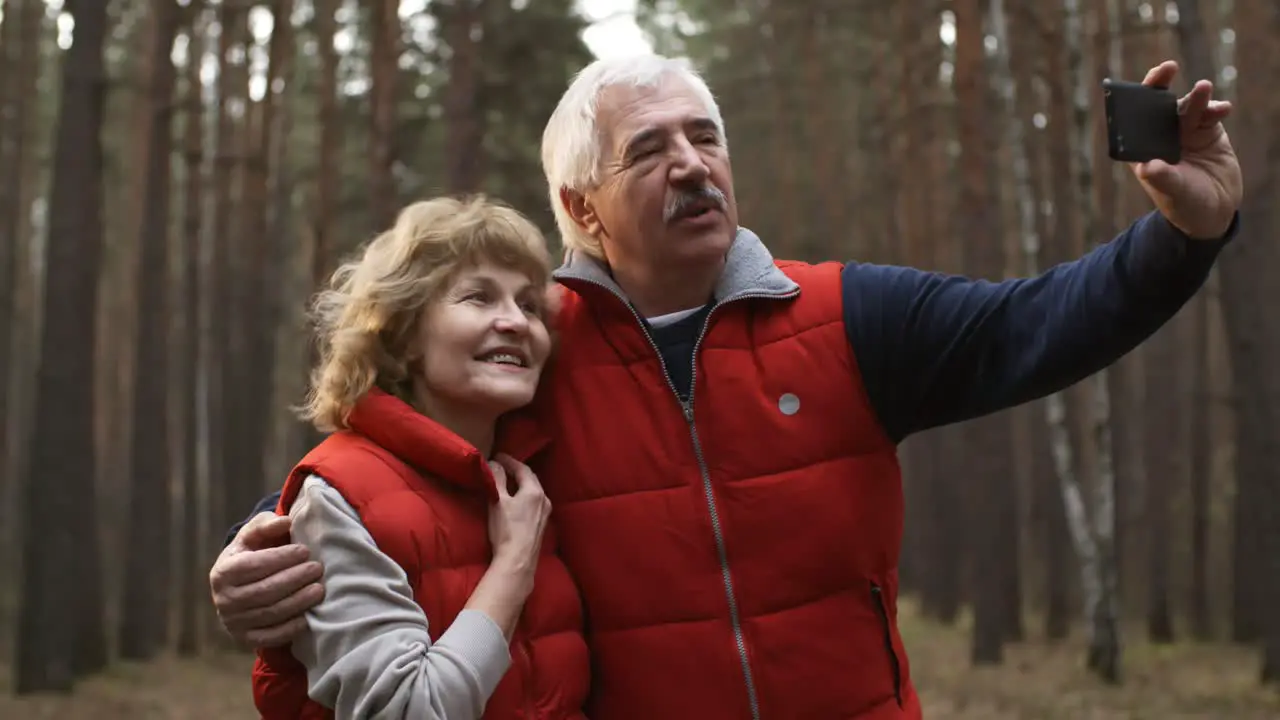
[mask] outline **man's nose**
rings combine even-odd
[[[691,183],[700,185],[706,181],[709,175],[709,169],[697,149],[685,138],[681,138],[676,144],[674,150],[676,157],[671,167],[670,176],[673,183],[682,184],[687,184]]]

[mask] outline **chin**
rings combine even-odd
[[[722,258],[729,250],[733,242],[735,234],[720,228],[704,233],[685,244],[687,254],[694,257],[703,257]]]
[[[513,383],[484,388],[475,394],[474,400],[478,404],[482,404],[490,408],[497,414],[502,414],[522,408],[532,402],[536,391],[536,384],[530,383]]]

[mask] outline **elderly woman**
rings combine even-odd
[[[483,198],[430,200],[405,207],[391,229],[372,240],[357,260],[340,268],[315,304],[320,356],[302,416],[323,430],[335,431],[296,466],[285,483],[278,511],[291,515],[293,537],[324,565],[326,597],[306,615],[310,630],[289,647],[260,650],[253,677],[255,704],[265,720],[308,718],[580,718],[590,676],[579,599],[569,574],[543,537],[551,509],[537,478],[521,461],[541,446],[535,440],[504,454],[496,445],[498,417],[531,401],[552,346],[547,324],[550,260],[542,234],[519,213]]]

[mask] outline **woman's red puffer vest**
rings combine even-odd
[[[468,600],[493,557],[487,531],[488,509],[497,496],[485,458],[473,446],[391,395],[375,390],[359,403],[349,419],[351,430],[333,433],[295,467],[286,482],[277,512],[287,513],[308,475],[324,477],[355,509],[379,548],[406,570],[417,601],[426,613],[433,643],[449,627]],[[579,719],[589,686],[589,657],[583,636],[581,603],[573,581],[557,554],[553,527],[547,527],[534,585],[511,643],[512,665],[487,703],[484,719]],[[260,651],[253,673],[254,701],[264,720],[291,720],[333,717],[333,712],[308,698],[306,672],[287,646]],[[545,445],[545,439],[524,433],[521,447],[507,445],[501,449],[524,461]]]

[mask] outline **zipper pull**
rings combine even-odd
[[[686,421],[692,423],[693,421],[693,410],[692,403],[688,400],[681,400],[680,402]]]

